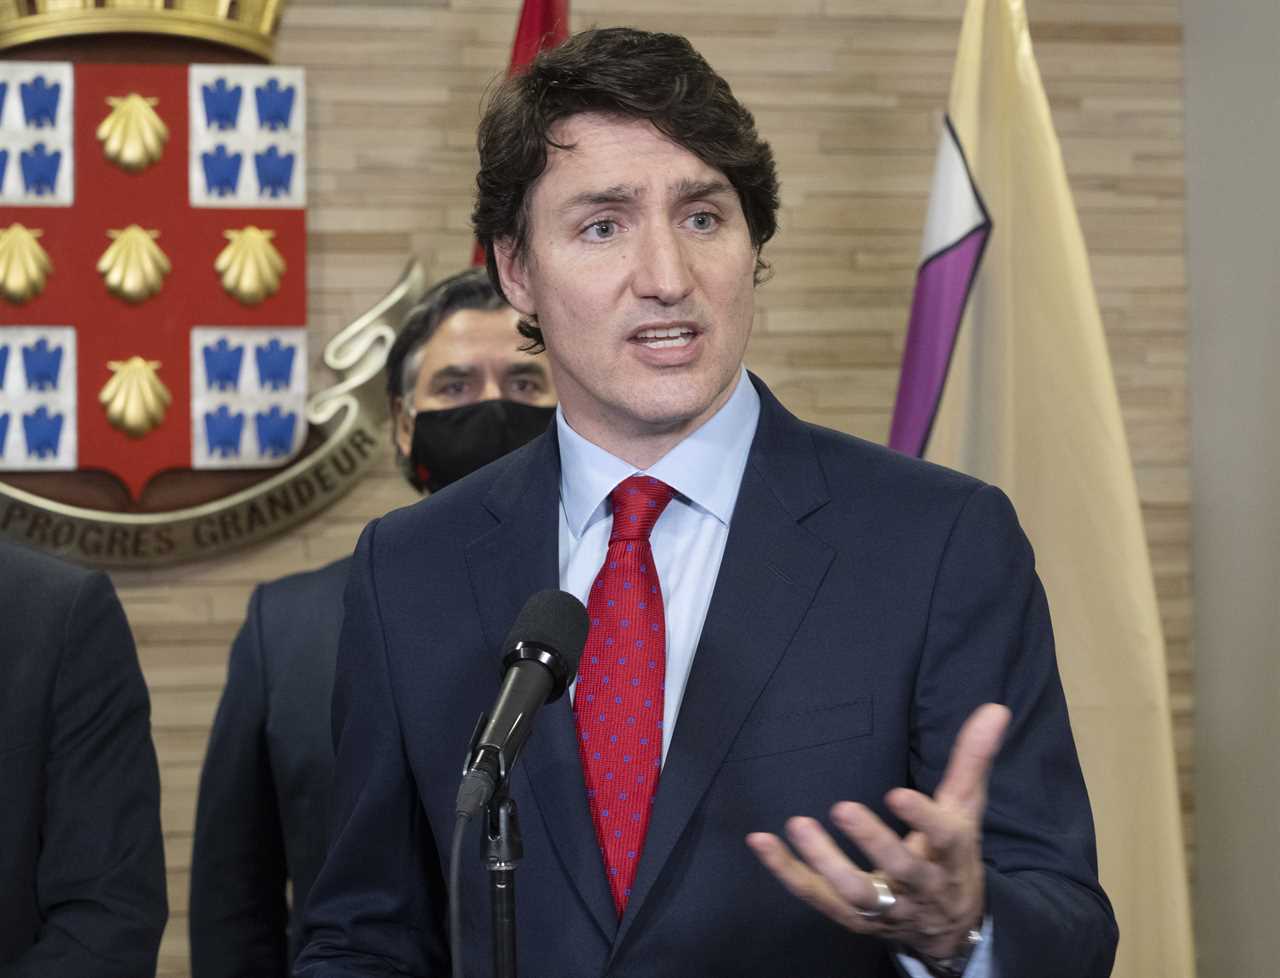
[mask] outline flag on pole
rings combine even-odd
[[[1087,255],[1031,43],[1022,0],[968,0],[926,222],[922,255],[890,437],[891,446],[998,484],[1011,496],[1033,545],[1051,608],[1060,667],[1097,826],[1101,879],[1115,907],[1121,934],[1115,978],[1190,978],[1194,972],[1186,871],[1171,730],[1164,643],[1132,466]]]
[[[524,0],[513,45],[508,77],[516,74],[525,68],[541,50],[558,45],[567,39],[569,34],[568,0]],[[478,242],[473,246],[472,266],[483,266],[486,260],[483,249]]]

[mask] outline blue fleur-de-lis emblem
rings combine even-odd
[[[255,347],[255,352],[260,386],[276,390],[289,386],[296,348],[294,345],[282,346],[279,339],[273,338],[268,344]]]
[[[292,447],[297,418],[296,412],[282,413],[281,408],[277,404],[267,412],[258,412],[254,415],[260,454],[279,457],[289,454]]]
[[[19,84],[20,95],[23,108],[25,124],[32,128],[55,127],[60,95],[60,83],[49,84],[43,75],[37,75],[32,81]]]
[[[0,414],[0,458],[4,457],[9,426],[10,416],[7,412]]]
[[[219,144],[212,152],[207,151],[201,154],[201,159],[206,181],[207,192],[221,197],[235,194],[238,183],[242,161],[242,153],[229,154],[226,145]]]
[[[33,148],[20,154],[20,163],[26,192],[40,196],[54,193],[62,155],[60,150],[50,154],[43,143],[36,143]]]
[[[245,416],[242,411],[232,415],[227,405],[223,405],[213,412],[206,412],[204,416],[207,440],[211,454],[218,455],[224,458],[240,455],[240,444],[243,431]]]
[[[57,388],[63,353],[62,345],[56,346],[51,349],[46,338],[40,336],[33,345],[22,347],[23,366],[28,388],[41,391]]]
[[[42,405],[33,412],[23,415],[23,425],[26,437],[28,457],[35,456],[41,458],[53,457],[57,455],[65,416],[60,412],[51,416],[47,408]]]
[[[282,89],[278,78],[271,78],[263,85],[254,89],[259,122],[259,127],[275,131],[288,128],[295,99],[295,87],[291,85]]]
[[[203,346],[203,353],[209,389],[225,390],[237,390],[244,352],[244,345],[232,347],[224,336],[214,344]]]
[[[208,127],[225,131],[236,127],[242,98],[242,86],[229,87],[226,77],[218,77],[212,85],[202,85],[202,98]]]
[[[289,194],[292,180],[295,158],[293,153],[281,154],[276,146],[271,146],[265,151],[255,154],[254,158],[260,194],[268,194],[273,198]]]

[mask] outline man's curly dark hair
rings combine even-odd
[[[527,248],[530,190],[548,165],[548,147],[570,149],[555,142],[550,133],[557,122],[579,113],[594,112],[650,121],[659,131],[726,176],[738,195],[756,254],[756,283],[761,282],[769,269],[760,252],[776,231],[779,190],[772,150],[758,135],[752,114],[733,96],[729,86],[683,36],[624,28],[584,30],[558,47],[539,53],[527,70],[504,81],[490,95],[477,137],[480,161],[472,223],[494,285],[501,291],[495,258],[495,242],[510,241],[516,258]],[[542,333],[535,323],[522,319],[519,329],[534,351],[543,349]]]

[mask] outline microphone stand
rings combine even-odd
[[[494,978],[517,978],[516,957],[516,925],[515,870],[524,853],[516,804],[508,793],[504,782],[495,795],[486,805],[485,829],[482,839],[484,861],[489,872],[494,970]]]

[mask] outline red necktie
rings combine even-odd
[[[574,709],[589,804],[617,913],[621,916],[629,897],[649,821],[652,800],[661,766],[666,627],[661,589],[649,540],[651,530],[671,498],[672,488],[648,476],[632,476],[612,490],[613,526],[605,562],[592,584],[587,606],[591,623],[575,686]]]

